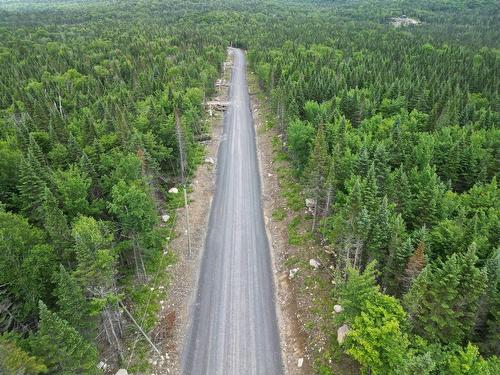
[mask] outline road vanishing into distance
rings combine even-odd
[[[269,246],[266,234],[261,199],[260,175],[257,158],[255,135],[247,85],[245,56],[243,50],[233,49],[234,59],[230,89],[230,105],[224,117],[224,130],[218,153],[215,195],[212,204],[199,277],[197,294],[192,308],[182,361],[183,375],[282,375],[282,360],[275,304],[274,287]]]

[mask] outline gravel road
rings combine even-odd
[[[234,62],[230,90],[230,105],[224,118],[224,131],[218,152],[217,165],[216,190],[212,204],[197,290],[191,314],[183,355],[182,364],[184,375],[279,375],[283,373],[280,343],[275,307],[274,286],[269,248],[262,209],[260,178],[256,150],[255,135],[246,78],[246,65],[244,52],[234,48]]]

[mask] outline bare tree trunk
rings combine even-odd
[[[331,199],[333,188],[332,184],[330,182],[328,185],[327,194],[324,212],[323,211],[323,216],[325,219],[328,215],[330,210]],[[323,223],[323,230],[325,229],[326,223],[326,219]]]
[[[137,255],[137,250],[134,241],[133,242],[133,250],[134,260],[136,275],[137,278],[139,278],[140,271],[139,270],[139,263]]]
[[[114,346],[117,351],[119,356],[122,361],[124,360],[123,356],[123,352],[120,341],[116,333],[113,320],[111,317],[111,313],[109,309],[109,307],[107,307],[104,311],[105,318],[107,322],[106,324],[105,322],[105,329],[109,328],[110,332],[106,332],[108,337],[111,335],[113,339],[114,343],[109,342],[113,346]]]
[[[358,265],[358,261],[361,254],[360,253],[362,249],[363,244],[361,240],[357,239],[355,243],[355,249],[354,264],[354,268],[359,268]]]
[[[312,232],[316,231],[315,230],[316,224],[317,213],[318,207],[318,195],[319,197],[318,190],[320,189],[316,188],[315,200],[314,209],[313,217]]]
[[[137,239],[135,233],[132,237],[132,242],[134,257],[135,264],[136,276],[139,281],[144,282],[146,279],[146,272],[140,247]]]

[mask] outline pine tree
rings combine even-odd
[[[377,273],[376,268],[376,263],[373,262],[368,264],[365,270],[361,273],[357,270],[351,267],[347,271],[347,278],[344,285],[341,288],[339,292],[339,304],[343,307],[343,311],[340,317],[341,321],[351,325],[360,314],[366,301],[373,300],[379,291],[379,287],[376,283],[376,277]]]
[[[33,349],[34,353],[43,358],[50,372],[57,373],[63,375],[86,374],[93,375],[99,372],[96,367],[98,360],[97,350],[92,344],[88,342],[66,321],[62,319],[55,313],[49,311],[44,303],[39,302],[40,320],[39,328]]]
[[[74,223],[72,232],[75,242],[75,248],[77,260],[77,267],[74,273],[75,278],[85,293],[87,298],[91,300],[93,313],[100,314],[102,325],[109,343],[115,348],[119,356],[122,357],[121,336],[121,329],[120,313],[118,307],[119,298],[116,283],[116,256],[110,248],[112,238],[106,231],[103,224],[90,217],[80,216]]]
[[[306,188],[315,201],[314,214],[312,230],[315,231],[317,215],[323,212],[326,202],[325,203],[329,161],[328,153],[324,130],[321,124],[318,129],[314,143],[313,149],[309,157],[308,163],[304,173]]]
[[[481,301],[480,311],[478,315],[478,319],[476,323],[475,342],[479,343],[482,353],[499,356],[500,354],[500,347],[497,345],[500,341],[500,251],[498,248],[493,256],[487,262],[486,267],[488,275],[488,279],[486,291]]]
[[[444,262],[440,261],[434,264],[428,264],[419,275],[404,298],[404,303],[407,309],[415,332],[423,337],[433,341],[439,341],[445,344],[454,343],[461,343],[470,334],[475,322],[475,316],[478,310],[479,298],[482,294],[486,285],[486,275],[485,271],[474,266],[477,260],[474,246],[471,246],[467,253],[462,255],[454,254]]]
[[[68,226],[66,217],[62,211],[58,206],[58,203],[50,189],[46,188],[45,190],[43,206],[43,221],[44,227],[48,234],[57,253],[59,258],[68,264],[73,260],[71,249],[72,245],[71,240],[71,234]]]
[[[10,374],[23,375],[35,375],[47,373],[48,370],[45,364],[38,358],[32,356],[21,348],[14,342],[0,336],[0,373],[8,375]]]
[[[389,175],[390,171],[390,157],[388,153],[384,143],[381,142],[377,144],[373,157],[373,160],[376,173],[377,181],[377,185],[380,187],[381,195],[385,193]]]
[[[365,206],[371,215],[375,215],[378,210],[380,200],[378,196],[379,192],[379,189],[376,174],[374,163],[372,162],[366,178],[366,183],[365,188],[363,192],[363,199]]]
[[[370,219],[371,224],[368,241],[365,247],[367,261],[376,260],[381,268],[385,268],[385,262],[388,255],[388,245],[390,237],[390,211],[388,205],[388,201],[385,195],[376,213]]]
[[[388,245],[388,253],[385,262],[385,268],[382,274],[382,285],[391,294],[397,294],[399,287],[399,279],[403,271],[404,263],[410,254],[405,255],[402,263],[401,255],[406,252],[405,246],[409,239],[404,222],[400,214],[392,218],[390,225],[390,237]],[[410,240],[410,247],[411,245],[411,238]]]
[[[45,182],[33,167],[33,158],[28,154],[28,158],[21,158],[19,185],[18,186],[21,204],[22,204],[21,209],[23,213],[29,217],[35,222],[40,222],[43,217],[42,205],[44,200],[45,190],[47,186]]]
[[[90,339],[92,338],[93,326],[90,316],[90,307],[80,286],[74,276],[69,273],[61,264],[59,270],[55,277],[56,287],[54,291],[54,294],[57,299],[56,303],[59,308],[58,313],[59,316],[66,321],[81,334]]]
[[[409,257],[404,274],[403,278],[402,278],[404,290],[408,290],[411,285],[416,277],[421,273],[424,268],[426,264],[425,249],[425,243],[421,240],[418,245],[413,254]]]
[[[370,159],[369,153],[367,147],[363,145],[360,150],[356,165],[357,169],[357,174],[361,176],[366,176],[368,173],[371,164]]]

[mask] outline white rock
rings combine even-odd
[[[289,271],[289,279],[293,279],[298,271],[299,271],[299,268],[295,268],[290,270]]]
[[[115,375],[128,375],[128,371],[125,369],[119,369],[116,373]]]
[[[343,309],[341,305],[336,304],[335,306],[334,304],[334,311],[337,313],[339,313],[343,311]]]
[[[349,328],[347,324],[345,324],[338,328],[337,335],[337,340],[339,344],[342,344],[345,340],[345,338],[349,331]]]
[[[320,267],[320,263],[316,260],[314,259],[310,259],[309,263],[314,269],[318,269]]]
[[[297,365],[300,369],[302,367],[304,359],[303,358],[299,358],[298,361]]]
[[[173,187],[167,191],[172,194],[177,194],[179,192],[177,188]]]
[[[316,201],[315,200],[310,198],[306,198],[305,201],[306,207],[310,209],[313,209],[315,207],[316,203]]]
[[[205,158],[205,163],[209,164],[214,165],[215,163],[214,159],[212,157],[209,157]]]
[[[161,216],[161,218],[163,222],[167,222],[169,220],[170,216],[167,214],[165,214]]]
[[[100,369],[106,370],[106,369],[108,366],[105,362],[101,361],[100,361],[98,365],[96,366]]]

